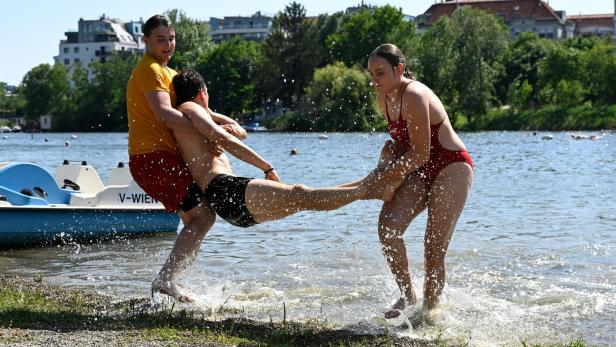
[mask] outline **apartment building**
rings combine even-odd
[[[116,19],[110,19],[104,15],[96,20],[86,20],[80,18],[78,24],[78,31],[69,31],[65,33],[66,39],[60,41],[59,48],[59,54],[53,58],[58,63],[64,64],[71,71],[77,63],[88,71],[89,77],[92,77],[92,71],[89,64],[95,61],[105,62],[113,53],[128,54],[135,52],[143,52],[145,47],[143,39],[143,20],[124,23]]]
[[[214,17],[210,17],[211,36],[214,42],[217,43],[237,37],[248,40],[259,42],[263,41],[269,34],[271,30],[272,18],[261,14],[261,12],[257,12],[249,17],[242,17],[242,16],[218,18]]]

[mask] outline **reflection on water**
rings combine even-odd
[[[581,336],[592,345],[616,345],[613,328],[616,324],[616,174],[616,134],[608,133],[599,141],[574,141],[565,133],[556,133],[552,141],[543,141],[540,134],[491,132],[462,135],[476,163],[475,180],[470,198],[456,230],[448,256],[448,283],[441,308],[422,320],[426,323],[416,328],[412,336],[452,338],[475,345],[519,345],[520,340],[535,342],[562,342]],[[381,313],[398,295],[381,253],[375,228],[380,205],[376,201],[359,202],[328,213],[306,213],[247,229],[238,229],[218,220],[204,241],[196,265],[187,272],[182,281],[198,295],[204,308],[239,308],[246,316],[264,319],[282,317],[282,303],[287,307],[287,319],[326,319],[331,323],[370,331],[382,329]],[[43,275],[47,282],[88,288],[117,295],[146,296],[151,281],[172,246],[173,234],[158,237],[80,246],[74,245],[0,253],[0,272],[26,276]],[[316,186],[333,185],[360,178],[372,169],[386,134],[330,134],[327,140],[319,140],[316,134],[253,134],[247,142],[275,164],[285,182]],[[88,160],[105,180],[109,169],[126,159],[126,134],[81,134],[66,148],[64,142],[71,134],[50,134],[44,135],[10,134],[8,139],[0,140],[0,161],[32,161],[52,169],[64,159]],[[423,282],[422,238],[426,220],[423,215],[411,225],[406,236],[415,284],[420,289]],[[258,170],[233,160],[237,174],[260,175]],[[289,156],[289,149],[298,147],[299,155]]]

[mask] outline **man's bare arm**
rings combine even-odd
[[[231,154],[237,158],[258,168],[265,172],[273,166],[256,153],[256,152],[229,133],[220,126],[214,122],[208,111],[196,103],[190,102],[185,102],[177,108],[189,118],[194,126],[203,136],[221,146]]]
[[[164,123],[168,127],[173,130],[184,131],[196,131],[191,121],[180,112],[172,107],[170,97],[168,93],[161,91],[151,91],[146,93],[146,98],[156,117]]]
[[[221,125],[224,129],[228,131],[233,135],[242,140],[247,139],[247,133],[236,121],[229,117],[219,113],[213,112],[208,106],[208,111],[215,123]]]

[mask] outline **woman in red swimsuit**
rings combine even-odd
[[[377,93],[378,104],[387,120],[392,139],[386,142],[381,152],[379,167],[382,171],[382,179],[391,182],[392,200],[384,202],[379,219],[379,236],[384,254],[402,295],[385,314],[386,319],[397,317],[408,306],[418,302],[409,270],[407,254],[403,236],[410,222],[424,210],[429,210],[424,242],[425,251],[424,255],[425,271],[423,308],[431,310],[436,305],[445,285],[445,256],[457,221],[464,207],[473,180],[473,162],[464,145],[453,129],[445,109],[439,98],[426,86],[413,78],[406,68],[404,54],[393,44],[382,44],[369,55],[368,70]]]

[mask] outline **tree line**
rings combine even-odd
[[[531,33],[523,33],[511,42],[503,20],[486,12],[466,7],[460,8],[450,17],[444,17],[422,34],[418,32],[414,23],[406,21],[400,9],[389,6],[366,8],[352,14],[338,13],[309,17],[301,4],[294,2],[274,16],[270,35],[261,43],[236,39],[213,44],[207,24],[191,18],[178,9],[166,12],[176,29],[176,52],[169,64],[174,69],[194,68],[202,74],[207,84],[212,108],[244,121],[264,113],[277,113],[267,126],[282,130],[303,131],[363,131],[384,130],[385,123],[376,106],[374,92],[365,69],[368,55],[379,44],[387,42],[397,45],[405,53],[409,67],[418,80],[431,87],[444,103],[455,126],[464,129],[595,129],[616,128],[616,91],[613,87],[616,77],[616,55],[611,38],[576,38],[559,41],[548,40]],[[77,65],[70,74],[62,64],[41,64],[28,72],[12,98],[0,93],[0,112],[15,112],[34,119],[43,114],[53,114],[54,129],[60,131],[127,131],[125,92],[130,73],[140,57],[115,55],[104,63],[92,62],[93,75],[89,79],[85,69]]]

